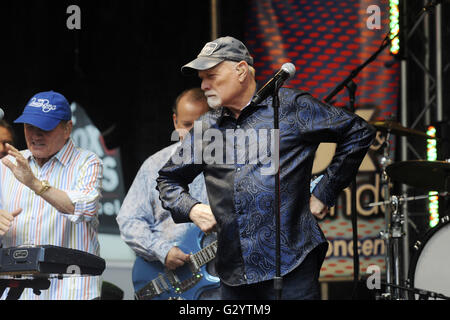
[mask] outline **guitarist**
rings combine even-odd
[[[159,171],[176,150],[180,142],[168,146],[148,158],[143,164],[137,174],[125,198],[118,215],[117,220],[122,239],[134,250],[136,254],[148,261],[158,260],[168,269],[173,270],[185,264],[189,259],[189,254],[184,252],[174,244],[180,241],[183,237],[195,225],[191,224],[174,224],[170,212],[162,208],[156,188],[156,179]],[[173,121],[175,129],[181,140],[192,127],[196,119],[209,110],[203,91],[199,88],[193,88],[182,92],[177,98],[173,110]],[[189,188],[192,195],[197,198],[207,202],[206,190],[202,174],[190,184]]]

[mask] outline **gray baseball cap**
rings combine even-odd
[[[182,73],[187,74],[191,73],[196,70],[207,70],[226,60],[229,60],[238,62],[243,60],[253,67],[253,60],[246,47],[242,42],[230,36],[226,36],[207,43],[205,45],[196,59],[185,65],[181,69]]]

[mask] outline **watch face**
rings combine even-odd
[[[51,187],[48,181],[44,180],[42,181],[41,182],[42,187],[41,189],[37,194],[37,195],[41,195]]]

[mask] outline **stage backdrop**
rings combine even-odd
[[[367,60],[380,46],[389,28],[389,5],[387,0],[276,0],[270,1],[250,0],[244,41],[254,57],[258,83],[262,86],[285,62],[291,62],[298,68],[295,76],[285,86],[306,90],[319,99],[323,99],[357,67]],[[385,247],[379,232],[384,229],[384,215],[382,207],[366,208],[364,204],[382,200],[377,151],[383,139],[377,134],[377,139],[361,165],[357,180],[358,244],[360,259],[360,272],[363,276],[369,265],[376,265],[385,271],[384,260]],[[356,100],[356,113],[368,121],[387,119],[396,114],[399,74],[398,64],[391,64],[393,58],[386,48],[378,58],[363,70],[354,81],[357,85]],[[348,188],[341,193],[336,205],[320,224],[330,244],[321,272],[321,280],[346,279],[353,277],[353,251],[351,213],[351,194]],[[319,175],[331,161],[335,148],[334,144],[321,144],[317,153],[313,173]],[[336,107],[348,107],[349,100],[347,91],[343,90],[331,101]]]
[[[103,163],[102,197],[100,201],[99,214],[99,233],[119,234],[119,230],[116,219],[125,196],[125,192],[120,148],[116,148],[111,150],[106,147],[103,137],[98,129],[93,123],[82,106],[74,101],[71,105],[73,125],[72,138],[76,146],[93,152],[100,157]]]

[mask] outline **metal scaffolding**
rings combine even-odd
[[[442,5],[440,1],[420,0],[416,1],[400,0],[401,12],[400,51],[400,103],[399,118],[401,125],[407,128],[424,131],[427,126],[433,123],[444,121],[444,98],[443,83],[444,75],[448,69],[448,60],[445,66],[443,56],[444,52],[442,34],[443,25],[442,12]],[[411,221],[409,215],[411,211],[408,203],[404,203],[402,210],[405,222],[402,255],[402,263],[403,269],[400,278],[404,281],[409,272],[410,252],[411,242],[409,228]],[[400,138],[400,149],[398,161],[421,159],[425,158],[421,149],[423,141],[419,142],[411,140],[406,135]],[[401,194],[407,196],[409,188],[406,184],[401,184]],[[423,91],[416,88],[422,87]]]

